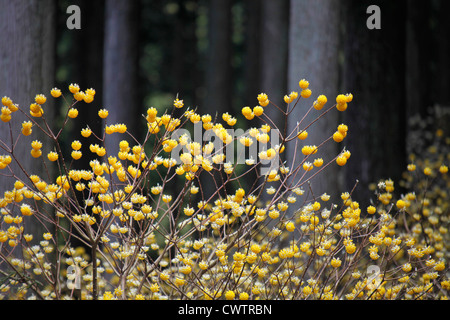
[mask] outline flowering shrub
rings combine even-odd
[[[450,283],[447,272],[449,207],[447,190],[449,186],[448,171],[441,158],[428,162],[417,159],[409,165],[403,186],[411,190],[396,199],[393,180],[380,181],[376,189],[377,201],[367,208],[361,208],[350,190],[343,192],[339,203],[331,203],[329,194],[311,195],[307,183],[327,166],[346,164],[352,154],[346,148],[328,160],[319,156],[324,143],[343,143],[349,130],[345,123],[330,129],[330,137],[317,146],[308,144],[308,128],[331,112],[344,112],[352,100],[352,94],[338,94],[334,104],[325,108],[328,98],[320,94],[293,131],[277,128],[265,114],[265,108],[275,108],[287,118],[299,103],[306,103],[312,94],[307,80],[300,80],[299,90],[284,97],[285,107],[279,106],[264,93],[257,96],[258,106],[241,108],[245,120],[259,119],[258,125],[246,131],[233,129],[238,119],[226,112],[220,119],[185,108],[182,100],[175,98],[173,108],[162,114],[151,106],[142,118],[148,130],[142,142],[130,135],[125,124],[108,123],[108,109],[99,110],[98,115],[104,122],[104,130],[88,148],[95,157],[88,168],[75,169],[76,162],[84,156],[82,150],[83,140],[96,134],[87,126],[70,144],[72,151],[66,155],[61,146],[61,133],[69,122],[74,121],[94,99],[95,89],[81,90],[75,83],[69,86],[68,110],[62,128],[54,129],[45,119],[46,95],[38,94],[28,110],[23,110],[8,97],[2,97],[1,121],[7,126],[15,112],[21,112],[27,117],[18,136],[1,137],[0,175],[17,177],[15,183],[0,199],[1,216],[0,233],[0,295],[5,299],[73,299],[77,295],[84,299],[447,299]],[[19,143],[30,146],[30,156],[57,171],[56,177],[35,175],[31,168],[23,167],[12,146]],[[109,154],[104,143],[112,133],[124,135],[117,154]],[[283,159],[283,152],[292,146],[299,164],[291,168]],[[50,141],[44,143],[33,138],[33,130],[41,130]],[[42,225],[43,234],[31,234],[29,224]],[[56,87],[49,92],[54,99],[67,99]],[[12,169],[12,162],[17,163],[25,179]],[[204,180],[214,184],[215,190],[206,190]],[[202,134],[191,136],[190,126]],[[256,183],[248,184],[249,177]]]

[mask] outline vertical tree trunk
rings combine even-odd
[[[53,121],[53,102],[49,92],[54,85],[55,39],[54,35],[56,6],[53,0],[25,0],[21,1],[2,1],[0,13],[0,68],[0,97],[7,96],[29,113],[29,106],[34,100],[35,95],[41,93],[47,97],[47,101],[43,107],[46,119],[51,125]],[[38,161],[30,156],[30,142],[38,138],[43,144],[43,153],[48,152],[49,146],[44,136],[39,134],[38,129],[34,129],[32,135],[28,137],[22,136],[14,151],[14,155],[18,159],[29,174],[36,174],[48,180],[47,174]],[[21,124],[26,118],[18,112],[14,112],[12,116],[11,125],[14,139],[21,134]],[[15,179],[3,175],[5,171],[0,173],[0,197],[3,197],[4,190],[12,190]],[[11,145],[8,124],[1,122],[0,127],[0,139]],[[34,223],[26,226],[27,232],[33,233],[39,229],[39,225]],[[12,162],[11,167],[14,173],[21,173],[20,168]],[[28,183],[24,174],[18,174],[19,177]],[[4,154],[4,150],[0,150],[0,154]]]
[[[82,91],[88,88],[94,88],[96,93],[94,101],[88,108],[84,108],[82,114],[82,119],[74,122],[73,132],[77,136],[79,136],[81,129],[87,125],[93,130],[96,135],[100,135],[102,127],[100,119],[97,114],[99,109],[103,107],[102,95],[103,91],[103,76],[104,18],[105,4],[104,0],[91,1],[87,0],[80,0],[72,2],[80,7],[81,13],[81,29],[76,31],[71,31],[70,34],[73,48],[70,53],[70,57],[73,68],[70,81],[79,84]],[[83,157],[75,163],[81,167],[89,167],[89,154],[89,144],[98,142],[93,137],[86,140],[82,147]]]
[[[346,167],[346,181],[348,187],[352,186],[357,178],[360,182],[356,194],[359,202],[366,204],[373,195],[368,189],[369,184],[388,178],[398,181],[405,166],[405,130],[406,126],[405,73],[405,1],[398,1],[394,3],[387,1],[380,2],[381,14],[381,30],[370,30],[365,27],[367,18],[366,9],[371,3],[367,1],[348,0],[343,2],[345,13],[348,17],[345,21],[345,32],[343,36],[345,62],[343,69],[343,88],[354,93],[354,99],[351,107],[344,115],[344,121],[349,125],[348,145],[352,155],[351,164]]]
[[[231,0],[211,0],[209,7],[209,25],[208,34],[209,47],[208,60],[206,74],[206,100],[202,106],[202,113],[209,113],[214,117],[216,113],[221,117],[222,113],[229,111],[231,109],[232,95],[232,87],[231,83],[232,79],[231,54]]]
[[[306,125],[323,111],[326,107],[335,103],[335,98],[338,92],[338,80],[339,70],[338,59],[339,27],[341,20],[339,16],[339,1],[325,0],[319,1],[311,0],[294,0],[290,2],[289,33],[288,80],[289,91],[296,91],[300,93],[299,82],[303,78],[309,81],[312,94],[310,98],[301,100],[288,120],[288,132],[291,132],[306,113],[319,94],[326,94],[328,102],[322,111],[314,111],[302,124],[299,129],[304,129]],[[309,134],[305,144],[318,146],[333,134],[338,124],[338,113],[335,109],[308,129]],[[326,168],[323,172],[312,179],[311,184],[314,195],[318,196],[325,192],[332,194],[338,185],[338,171],[335,164]],[[325,161],[336,155],[338,151],[338,145],[332,141],[323,146],[317,154],[317,157],[322,157]],[[292,168],[298,165],[304,157],[298,149],[296,159],[292,164],[295,150],[292,143],[286,147],[287,155],[287,163]],[[297,176],[302,176],[302,168]],[[309,187],[305,186],[305,192]]]
[[[106,120],[107,124],[123,123],[127,125],[128,131],[139,140],[139,133],[138,129],[142,124],[141,112],[139,106],[140,100],[138,96],[138,31],[139,1],[117,0],[106,0],[105,23],[104,56],[103,85],[103,99],[104,107],[109,111],[109,115]],[[109,155],[116,155],[119,149],[118,145],[120,141],[126,138],[124,135],[116,134],[111,134],[106,137],[105,145]]]
[[[244,3],[246,18],[247,16],[245,27],[245,42],[244,79],[245,87],[243,103],[246,105],[250,105],[256,102],[256,98],[261,89],[261,52],[260,45],[263,37],[261,28],[262,22],[262,1],[246,0]]]
[[[81,29],[75,30],[70,30],[64,29],[66,24],[65,20],[60,22],[61,26],[57,31],[59,40],[66,36],[66,42],[70,42],[70,48],[66,53],[59,56],[58,66],[70,69],[69,78],[65,80],[71,83],[77,83],[83,91],[89,88],[93,88],[97,91],[94,100],[91,104],[83,106],[79,109],[80,113],[79,117],[71,122],[70,133],[69,133],[73,140],[81,139],[82,143],[81,151],[83,155],[79,160],[73,162],[73,169],[84,170],[90,168],[90,161],[98,157],[89,150],[91,144],[98,144],[99,142],[95,136],[102,137],[102,120],[98,115],[99,109],[103,108],[102,94],[103,92],[103,54],[104,22],[105,3],[104,0],[91,1],[87,0],[77,0],[70,3],[79,6],[81,14]],[[84,206],[84,200],[89,196],[87,189],[84,194],[78,191],[76,194],[79,206]],[[81,137],[80,131],[88,126],[95,133],[87,138]],[[82,246],[85,244],[74,237],[71,240],[71,245],[75,247]],[[70,146],[70,140],[68,144]]]
[[[433,46],[433,39],[430,35],[432,31],[431,24],[431,18],[424,19],[423,16],[431,17],[431,2],[424,2],[418,7],[417,1],[407,0],[407,7],[406,36],[406,96],[407,116],[417,115],[425,116],[428,107],[432,105],[433,98],[432,81],[425,81],[423,80],[431,78],[431,64],[433,52],[429,49]],[[428,91],[428,95],[423,93]],[[418,89],[420,83],[420,91]]]
[[[288,94],[287,89],[287,79],[286,75],[287,71],[288,47],[289,9],[289,0],[274,1],[268,0],[263,0],[261,14],[261,38],[259,46],[260,55],[261,55],[259,68],[260,72],[261,82],[259,90],[266,93],[273,102],[280,106],[283,106],[283,98],[285,94]],[[278,128],[282,129],[284,120],[280,111],[274,107],[266,108],[267,112],[266,114]]]
[[[232,86],[231,43],[231,0],[212,0],[209,2],[208,13],[209,24],[208,31],[208,59],[206,65],[205,81],[206,95],[200,109],[202,114],[210,114],[214,120],[217,115],[218,122],[222,121],[222,114],[231,110],[232,102]],[[201,179],[201,183],[203,187],[203,196],[207,199],[212,196],[217,189],[217,183],[220,187],[222,183],[221,173],[217,172],[212,175],[213,177],[206,173],[202,174]]]
[[[436,102],[441,105],[446,106],[450,106],[450,92],[449,88],[450,80],[450,44],[448,40],[448,33],[450,30],[450,20],[447,15],[450,11],[450,1],[440,0],[438,8],[437,7],[438,13],[437,30],[436,34],[437,38],[437,62],[436,79],[435,77],[437,91],[436,96]]]

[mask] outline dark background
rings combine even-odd
[[[79,118],[71,124],[65,142],[70,143],[87,124],[98,131],[102,128],[97,116],[99,108],[108,108],[110,115],[107,121],[125,123],[136,137],[142,136],[145,125],[141,116],[151,105],[163,112],[178,94],[187,106],[212,115],[228,112],[236,116],[240,127],[255,126],[257,122],[245,122],[239,110],[244,106],[257,104],[256,96],[261,92],[267,92],[270,99],[282,105],[282,97],[292,91],[299,91],[298,81],[303,78],[310,80],[314,100],[320,93],[326,93],[331,104],[338,93],[352,92],[355,98],[344,114],[335,113],[309,134],[330,136],[340,122],[349,125],[349,135],[341,144],[324,151],[324,159],[346,146],[353,154],[344,170],[328,169],[326,176],[334,178],[324,183],[333,186],[324,189],[329,193],[351,189],[358,178],[358,201],[365,203],[374,195],[367,189],[370,183],[386,178],[398,181],[406,166],[411,138],[408,122],[417,113],[423,120],[429,115],[431,106],[450,106],[449,74],[449,43],[448,39],[450,2],[443,0],[422,1],[300,0],[165,0],[93,0],[64,1],[43,0],[13,1],[1,0],[0,23],[0,96],[9,96],[26,109],[36,93],[48,94],[52,87],[60,87],[66,94],[69,83],[78,83],[82,90],[93,87],[97,92],[93,103],[81,109]],[[69,30],[66,26],[67,6],[77,4],[81,10],[81,30]],[[377,4],[381,10],[381,30],[369,30],[366,26],[367,6]],[[67,110],[66,105],[49,101],[46,106],[47,118],[58,124]],[[0,192],[10,188],[5,177],[0,175]],[[298,108],[298,113],[293,113],[292,124],[301,118],[304,109]],[[268,111],[274,122],[282,123],[278,113]],[[9,131],[2,125],[0,133],[5,138]],[[24,155],[29,154],[29,145],[25,144]],[[432,131],[434,124],[427,122]]]

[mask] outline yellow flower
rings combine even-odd
[[[304,146],[301,151],[302,151],[302,152],[305,156],[316,153],[318,150],[318,148],[314,145],[310,146],[312,145],[306,145],[308,146]]]
[[[305,296],[309,296],[311,294],[312,290],[313,289],[309,286],[305,286],[302,290],[302,291]]]
[[[106,291],[103,295],[103,297],[102,295],[103,300],[111,300],[115,297],[113,295],[110,291]]]
[[[147,115],[146,120],[150,123],[154,122],[156,120],[157,116],[157,109],[153,107],[151,107],[147,109]]]
[[[337,268],[341,266],[341,260],[338,258],[333,258],[331,261],[331,265],[335,268]]]
[[[42,151],[39,149],[32,149],[30,153],[31,153],[32,157],[37,158],[41,156],[42,155]]]
[[[230,290],[228,290],[225,294],[226,301],[227,300],[233,300],[235,298],[235,294],[234,291]]]
[[[30,135],[32,132],[32,128],[31,130],[32,125],[31,121],[24,121],[22,124],[22,134],[26,136]]]
[[[42,148],[42,143],[40,141],[36,140],[35,140],[31,143],[31,146],[32,148],[37,150],[41,148]]]
[[[308,98],[310,97],[312,93],[310,89],[305,89],[301,91],[300,95],[304,98]]]
[[[2,107],[1,112],[1,120],[4,122],[9,122],[11,119],[11,113],[12,113],[10,109],[7,107]]]
[[[340,143],[338,142],[342,142],[344,138],[344,136],[341,132],[337,131],[333,134],[333,139],[334,141]]]
[[[367,212],[370,214],[372,214],[376,213],[376,209],[375,207],[371,205],[372,206],[370,206],[367,208]]]
[[[342,94],[341,94],[336,97],[336,108],[340,111],[345,111],[347,108],[347,102],[351,101],[351,99],[348,99],[348,97]]]
[[[40,105],[44,104],[46,101],[46,97],[42,94],[38,94],[37,96],[36,94],[35,101],[36,103]]]
[[[309,171],[313,169],[313,164],[312,164],[309,162],[304,162],[303,164],[303,168],[305,171]]]
[[[179,100],[177,97],[174,101],[174,106],[177,108],[182,108],[184,105],[183,100]]]
[[[244,292],[242,292],[241,294],[240,292],[239,299],[242,300],[248,300],[249,298],[249,297],[248,293]]]
[[[96,91],[94,90],[96,89],[90,88],[86,90],[86,94],[91,96],[95,96]]]
[[[26,204],[22,204],[20,208],[20,210],[22,214],[22,215],[27,216],[31,216],[33,213],[30,206]]]
[[[55,98],[57,98],[61,96],[61,90],[57,88],[53,88],[51,91],[51,95]]]
[[[2,99],[2,104],[7,107],[11,107],[9,106],[13,105],[13,101],[8,97],[4,96]]]
[[[299,87],[304,90],[308,88],[309,86],[309,82],[307,80],[303,79],[299,81]]]
[[[73,94],[77,93],[77,91],[78,93],[80,89],[78,85],[79,84],[70,84],[69,87],[69,91]]]
[[[338,131],[339,132],[345,137],[348,131],[348,126],[344,124],[340,124],[337,129]]]
[[[349,241],[349,242],[344,243],[346,250],[347,253],[349,254],[353,254],[356,250],[356,245],[352,242]]]
[[[239,140],[241,144],[242,144],[247,147],[251,146],[253,143],[253,139],[250,137],[241,137]]]
[[[259,106],[256,106],[253,108],[253,112],[255,116],[260,116],[262,115],[264,111],[263,107]]]
[[[289,96],[287,95],[285,95],[284,98],[285,103],[291,103],[292,102]]]
[[[259,133],[256,137],[256,138],[259,142],[264,143],[264,144],[269,142],[270,138],[268,134],[266,133]]]
[[[73,95],[75,100],[80,101],[84,99],[85,97],[85,93],[81,91],[80,91],[78,92],[77,92]]]
[[[82,154],[82,152],[80,151],[75,150],[71,152],[71,157],[75,160],[77,160],[81,158]]]
[[[150,290],[154,293],[159,291],[160,289],[158,284],[156,283],[155,283],[150,286]]]
[[[286,211],[288,208],[288,207],[287,203],[283,202],[281,202],[277,204],[277,206],[278,210],[282,211]]]
[[[242,109],[241,111],[244,116],[247,120],[252,120],[254,117],[255,116],[251,108],[247,106],[243,108]]]
[[[400,209],[400,210],[405,208],[407,204],[406,203],[405,201],[400,199],[400,201],[399,199],[396,203],[397,208]]]
[[[108,116],[108,111],[105,109],[100,109],[98,113],[99,117],[103,119],[107,118]]]
[[[80,142],[81,141],[75,140],[74,140],[71,145],[71,147],[75,150],[80,150],[80,149],[82,145]]]
[[[347,158],[343,155],[341,155],[337,157],[336,162],[339,166],[344,166],[347,162]]]
[[[351,93],[347,93],[345,96],[346,98],[346,102],[349,103],[353,100],[353,95]]]
[[[192,269],[189,265],[185,265],[187,266],[184,266],[180,268],[180,272],[186,275],[189,275],[187,274],[191,273]]]
[[[196,123],[200,122],[201,120],[201,116],[199,114],[195,113],[193,113],[189,118],[191,122],[195,124]]]
[[[41,117],[44,113],[43,109],[42,108],[39,104],[34,103],[30,105],[30,114],[34,117]]]
[[[105,133],[107,134],[111,134],[115,132],[115,127],[112,125],[108,126],[105,126]]]
[[[344,96],[346,95],[340,94],[336,97],[336,103],[341,105],[347,103],[347,98]]]
[[[317,110],[321,110],[326,103],[327,101],[327,97],[324,95],[320,95],[317,99],[314,104],[314,108]]]
[[[186,282],[186,280],[182,278],[176,277],[175,279],[175,283],[177,286],[181,286],[185,284]]]
[[[304,131],[302,131],[296,136],[301,140],[305,140],[307,138],[308,134],[308,132],[303,130]]]
[[[263,93],[260,93],[257,97],[258,100],[261,106],[265,106],[263,104],[267,105],[268,104],[268,98],[267,94]],[[267,101],[267,104],[266,103]]]
[[[91,103],[94,99],[94,95],[86,93],[85,93],[83,97],[84,102],[87,103]]]
[[[68,112],[68,117],[71,118],[76,118],[78,115],[78,110],[75,108],[71,108]]]
[[[293,232],[295,229],[295,224],[292,222],[288,222],[286,225],[286,230],[290,232]]]
[[[81,134],[83,137],[88,138],[91,134],[92,133],[91,129],[87,128],[85,128],[81,130]]]
[[[48,155],[47,156],[50,161],[52,161],[52,162],[57,160],[58,159],[58,155],[57,153],[52,151],[53,152],[48,153]]]
[[[48,232],[43,234],[43,238],[46,240],[48,240],[52,239],[52,234]]]
[[[14,183],[14,188],[17,190],[19,190],[23,188],[24,187],[24,183],[22,181],[18,180]]]
[[[323,165],[323,160],[322,158],[319,158],[315,159],[313,163],[315,165],[313,166],[320,167]]]
[[[434,270],[439,271],[443,271],[445,268],[445,263],[444,261],[440,261],[434,266]]]

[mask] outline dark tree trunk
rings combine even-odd
[[[343,76],[342,89],[354,93],[354,98],[351,106],[344,116],[344,122],[349,125],[348,147],[352,154],[351,163],[346,168],[345,173],[347,189],[352,187],[356,179],[360,181],[354,197],[366,204],[373,194],[368,188],[369,184],[388,178],[398,181],[405,166],[406,95],[405,66],[405,24],[406,16],[404,10],[406,1],[384,1],[380,4],[381,12],[381,30],[370,30],[365,27],[368,16],[366,9],[371,3],[367,1],[358,1],[348,0],[342,3],[346,17],[343,38],[345,62],[343,68]]]
[[[203,113],[210,113],[214,117],[216,113],[221,117],[224,112],[230,111],[232,99],[232,89],[231,42],[231,0],[211,0],[209,7],[209,26],[208,33],[209,48],[206,75],[206,98],[201,107]]]
[[[103,74],[103,98],[104,108],[110,111],[106,123],[110,124],[123,123],[127,125],[128,131],[139,140],[140,131],[137,129],[143,126],[138,89],[138,39],[139,1],[115,0],[106,0],[105,23],[104,55]],[[121,134],[111,134],[106,137],[105,145],[109,155],[116,155],[119,149],[118,145],[120,141],[125,139],[135,144],[132,140]]]
[[[50,95],[50,91],[54,84],[55,42],[55,21],[56,5],[54,1],[48,0],[43,1],[31,0],[22,1],[2,1],[0,13],[0,67],[0,97],[8,96],[28,113],[30,104],[34,102],[35,95],[42,93],[48,98],[43,107],[47,122],[52,125],[54,116],[53,99]],[[49,150],[49,143],[36,127],[30,137],[21,136],[20,140],[14,150],[14,154],[29,174],[35,174],[47,180],[54,177],[49,177],[41,162],[30,156],[30,142],[36,139],[42,141],[43,145],[42,151],[44,156]],[[10,122],[14,138],[21,134],[21,124],[26,118],[19,112],[14,112]],[[0,197],[2,197],[5,190],[12,190],[15,179],[2,175],[6,172],[0,172]],[[1,122],[0,127],[0,139],[6,142],[11,147],[11,143],[8,124]],[[40,233],[40,225],[29,219],[25,227],[28,233]],[[21,169],[11,162],[12,171],[21,179],[29,183],[25,175],[21,173]],[[0,154],[4,154],[2,149]]]
[[[261,4],[262,5],[261,16],[261,28],[259,48],[260,56],[260,72],[261,82],[259,90],[268,94],[270,100],[274,101],[279,106],[283,105],[283,96],[288,93],[287,83],[288,39],[289,17],[289,1],[283,0],[279,1],[263,0]],[[279,129],[283,128],[284,120],[280,112],[277,108],[271,107],[266,109],[267,115]]]

